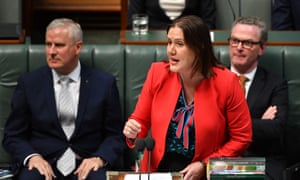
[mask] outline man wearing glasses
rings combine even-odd
[[[231,63],[230,69],[239,76],[244,77],[245,93],[252,119],[253,137],[253,142],[249,148],[244,154],[244,156],[262,157],[266,158],[266,180],[279,180],[283,179],[282,174],[286,166],[286,159],[284,153],[284,146],[283,142],[284,134],[284,128],[288,115],[288,88],[286,80],[277,77],[266,71],[263,67],[259,66],[259,57],[262,56],[266,48],[267,36],[267,31],[266,24],[257,17],[239,17],[233,24],[230,36],[228,39]]]

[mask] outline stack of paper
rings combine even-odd
[[[126,174],[124,178],[124,180],[172,180],[172,176],[171,173],[151,173],[149,174],[145,173],[139,173],[135,174]]]

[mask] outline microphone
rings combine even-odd
[[[147,137],[145,140],[146,147],[148,151],[152,151],[154,147],[155,143],[154,139],[150,137]]]
[[[135,147],[137,151],[138,154],[137,155],[135,162],[135,172],[140,172],[141,158],[142,160],[144,150],[146,146],[145,140],[143,139],[137,139],[136,142],[136,147]],[[139,173],[139,180],[141,180],[141,173]]]
[[[151,153],[154,147],[155,143],[154,139],[150,137],[147,137],[145,140],[147,151],[148,149],[148,180],[150,179],[150,171],[151,157]]]

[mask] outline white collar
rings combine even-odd
[[[254,78],[257,68],[256,66],[251,72],[243,74],[238,73],[236,69],[232,66],[231,65],[230,70],[239,76],[239,75],[243,75],[247,77],[249,80],[250,81],[252,82]]]
[[[78,63],[74,70],[70,73],[67,75],[65,76],[68,76],[71,80],[72,78],[72,81],[77,82],[81,79],[80,78],[81,65],[79,60]],[[53,69],[51,69],[53,77],[54,82],[58,82],[58,81],[62,75],[58,73]]]

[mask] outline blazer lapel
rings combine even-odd
[[[43,83],[42,87],[45,88],[43,92],[45,92],[45,95],[46,101],[48,105],[49,112],[49,116],[51,116],[50,120],[51,119],[55,119],[56,120],[55,123],[58,127],[62,127],[61,126],[59,121],[58,116],[56,104],[54,88],[53,79],[52,73],[50,68],[46,68],[46,70],[44,71],[46,79],[44,79],[46,80],[41,82]],[[62,132],[63,134],[63,132],[62,128],[61,128]]]
[[[89,76],[90,72],[87,67],[82,64],[81,67],[81,76],[80,89],[78,109],[76,123],[77,124],[76,127],[80,124],[83,118],[87,102],[88,102],[90,87],[90,80]],[[76,132],[76,129],[75,130]]]
[[[247,98],[248,105],[250,109],[255,103],[258,97],[259,99],[264,87],[265,76],[263,72],[259,67],[258,67],[256,72],[252,83],[249,89],[249,90]]]

